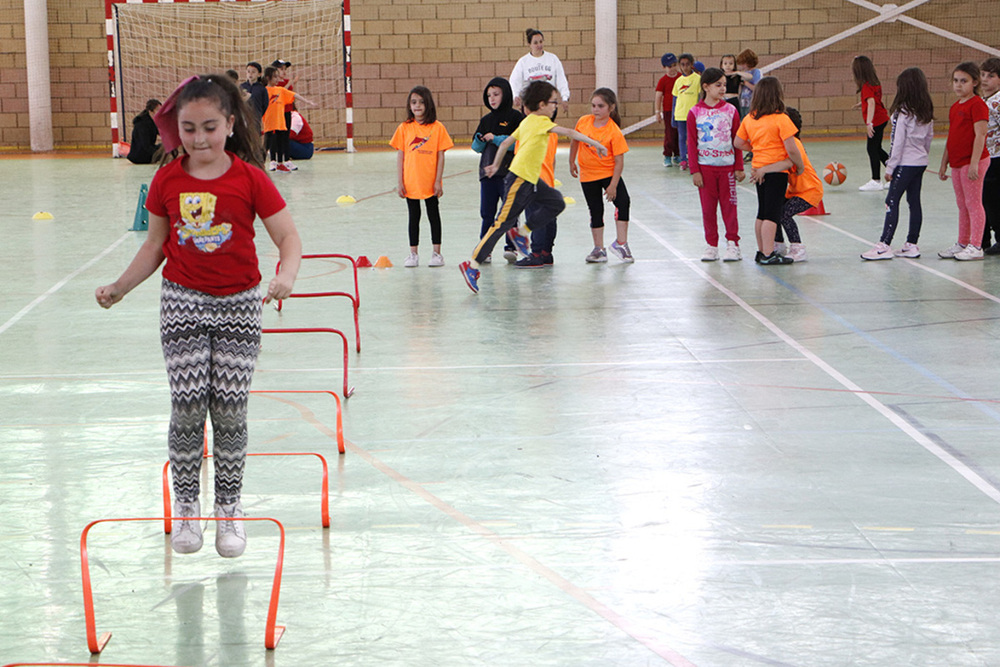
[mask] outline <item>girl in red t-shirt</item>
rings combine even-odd
[[[215,491],[216,541],[216,551],[225,558],[242,555],[247,542],[240,499],[247,444],[247,406],[251,380],[260,344],[262,302],[253,223],[258,214],[279,251],[280,271],[269,283],[263,303],[290,296],[301,257],[301,241],[285,203],[262,168],[256,122],[236,85],[223,74],[188,78],[167,100],[154,117],[168,153],[182,146],[182,155],[155,172],[146,201],[149,217],[147,238],[128,267],[114,283],[96,288],[95,298],[102,307],[110,308],[158,269],[164,261],[160,306],[160,332],[171,395],[171,415],[167,439],[175,492],[171,544],[178,553],[192,553],[202,547],[199,479],[206,414],[211,415],[214,439]]]
[[[852,73],[860,99],[854,108],[860,108],[866,125],[867,140],[866,147],[871,169],[871,180],[858,188],[862,191],[879,191],[883,189],[881,174],[881,166],[887,162],[889,155],[882,147],[883,136],[889,117],[882,100],[882,91],[880,82],[871,59],[863,55],[854,57],[852,65]]]
[[[989,166],[990,159],[985,144],[989,112],[986,104],[979,95],[980,83],[980,68],[973,62],[962,62],[952,72],[952,86],[959,100],[950,108],[948,137],[939,172],[939,178],[946,181],[948,167],[953,168],[952,181],[959,211],[959,231],[957,243],[949,249],[939,252],[939,257],[960,260],[982,260],[984,255],[982,248],[974,244],[982,240],[986,217],[982,202],[983,178]]]

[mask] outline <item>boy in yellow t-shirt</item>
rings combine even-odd
[[[695,61],[694,56],[689,53],[682,53],[678,59],[678,64],[681,70],[681,76],[675,81],[672,93],[675,99],[674,108],[674,125],[678,131],[678,136],[680,159],[680,168],[686,171],[688,158],[686,123],[688,113],[699,100],[701,74],[694,69]]]
[[[503,156],[514,142],[520,141],[520,147],[510,167],[505,182],[506,193],[503,205],[495,223],[481,239],[474,250],[472,259],[461,263],[459,267],[466,282],[472,291],[478,293],[479,265],[486,258],[503,235],[507,234],[522,255],[529,256],[528,234],[532,231],[524,224],[519,230],[514,227],[518,216],[527,205],[532,204],[534,223],[542,228],[554,219],[565,207],[562,194],[548,185],[540,177],[549,142],[549,132],[566,136],[593,146],[601,156],[607,155],[607,149],[597,142],[573,130],[556,125],[552,119],[560,100],[558,90],[546,81],[534,81],[527,87],[521,97],[529,113],[519,126],[499,147],[493,163],[483,169],[488,178],[499,169]]]

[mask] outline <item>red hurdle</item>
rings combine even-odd
[[[349,255],[334,253],[326,253],[322,254],[303,254],[301,259],[320,258],[340,258],[349,260],[353,270],[355,291],[353,295],[349,293],[336,291],[332,292],[294,293],[290,294],[287,298],[314,298],[342,296],[347,298],[351,301],[353,313],[356,338],[356,351],[361,352],[361,345],[359,325],[359,318],[360,296],[356,261]],[[277,307],[278,312],[282,311],[283,300],[277,300]],[[280,260],[276,268],[276,274],[280,269]]]
[[[323,528],[329,528],[330,523],[329,510],[329,478],[327,461],[322,455],[312,452],[291,452],[287,453],[248,453],[247,456],[314,456],[320,459],[322,467],[321,502],[321,519]],[[162,479],[164,522],[164,532],[169,534],[171,530],[172,518],[172,509],[169,478],[170,461],[166,461],[162,469]]]
[[[100,654],[112,636],[110,631],[97,635],[87,547],[87,537],[91,528],[100,523],[117,522],[162,521],[161,517],[99,519],[89,523],[82,532],[80,543],[83,593],[84,599],[87,643],[92,655]],[[283,525],[276,519],[265,517],[189,517],[190,520],[205,521],[270,521],[278,526],[280,533],[279,548],[268,611],[265,632],[265,649],[274,650],[285,630],[285,626],[276,626],[276,618],[279,599],[285,542],[285,531]]]

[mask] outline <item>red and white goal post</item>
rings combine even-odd
[[[349,75],[349,0],[105,0],[112,144],[114,157],[120,156],[120,143],[130,141],[132,119],[144,109],[147,99],[165,100],[182,80],[194,74],[221,73],[233,68],[244,81],[247,62],[255,61],[266,67],[278,58],[292,63],[291,70],[298,78],[294,89],[317,106],[298,105],[314,131],[316,147],[354,150]]]

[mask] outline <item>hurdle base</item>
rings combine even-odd
[[[276,625],[274,629],[274,635],[273,646],[267,646],[266,649],[269,650],[275,650],[283,635],[286,629],[286,626]]]
[[[99,655],[103,650],[106,646],[110,640],[112,636],[112,632],[104,632],[98,636],[96,643],[96,651],[91,651],[91,655]]]

